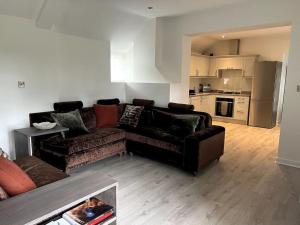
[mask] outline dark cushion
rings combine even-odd
[[[49,150],[65,155],[70,155],[76,153],[87,151],[91,149],[98,148],[105,145],[119,141],[125,139],[125,131],[115,128],[97,128],[90,130],[90,133],[88,134],[78,136],[64,139],[59,135],[51,137],[46,140],[42,141],[43,149]]]
[[[77,109],[81,109],[83,108],[83,104],[82,101],[70,101],[68,102],[58,102],[53,104],[54,110],[57,112],[63,113],[66,112],[73,111]]]
[[[212,119],[210,115],[207,113],[203,112],[199,112],[188,110],[173,110],[166,108],[159,107],[155,107],[153,110],[154,117],[154,122],[156,123],[159,122],[158,127],[161,122],[160,121],[162,121],[165,119],[167,119],[168,123],[166,124],[170,125],[170,116],[174,115],[192,115],[199,116],[199,121],[196,131],[200,131],[202,129],[206,128],[211,127],[212,123]],[[165,115],[169,115],[169,117],[159,118],[161,120],[159,121],[155,121],[157,116],[160,117],[156,112],[161,112]]]
[[[115,99],[101,99],[97,101],[97,104],[106,105],[118,105],[120,104],[120,100],[117,98],[113,98]]]
[[[155,103],[154,100],[138,99],[133,99],[133,105],[138,106],[144,106],[145,108],[148,107],[153,107]]]
[[[140,119],[141,114],[144,109],[144,107],[142,106],[138,106],[126,105],[125,111],[124,112],[121,118],[119,123],[122,125],[134,127],[137,127],[138,124]]]
[[[205,121],[206,117],[202,115],[196,114],[195,115],[199,117],[199,121],[195,131],[199,131],[205,129],[206,127]]]
[[[189,135],[195,132],[198,125],[200,119],[199,116],[193,115],[172,115],[173,120],[172,123],[172,124],[169,129],[171,131],[169,132],[178,136],[184,137]]]
[[[28,174],[28,175],[34,182],[37,186],[38,187],[49,184],[54,182],[65,178],[69,176],[68,175],[54,167],[37,158],[33,156],[29,156],[16,160],[15,162],[20,168]]]
[[[82,134],[87,133],[89,132],[87,128],[85,126],[82,119],[80,114],[78,110],[74,110],[76,111],[72,111],[65,113],[51,113],[51,115],[54,120],[58,125],[69,128],[69,131],[67,132],[66,133],[71,136],[79,135]]]
[[[140,118],[138,126],[149,126],[153,124],[154,118],[153,110],[148,108],[145,108],[142,112]]]
[[[129,127],[125,128],[127,132],[135,133],[141,135],[167,142],[174,144],[179,145],[183,144],[184,139],[183,138],[172,134],[167,130],[154,126],[146,126],[148,127],[144,127],[130,128]]]
[[[91,107],[87,108],[84,108],[80,110],[81,117],[85,125],[88,130],[95,128],[96,128],[96,116],[93,108]]]
[[[194,106],[189,104],[182,104],[170,102],[168,105],[168,108],[175,111],[183,111],[192,110],[190,111],[194,110]]]
[[[210,127],[194,133],[186,138],[189,139],[193,139],[199,141],[197,142],[202,141],[208,138],[223,132],[225,132],[225,128],[221,126],[218,126],[214,125]]]
[[[173,113],[171,113],[163,111],[156,109],[154,109],[153,112],[153,125],[157,126],[158,127],[166,129],[170,127],[172,124],[173,119],[172,117]]]
[[[142,152],[149,147],[152,149],[155,148],[162,149],[177,153],[182,154],[183,150],[183,144],[176,144],[157,139],[158,138],[152,138],[148,136],[139,134],[137,133],[128,132],[126,133],[127,147],[129,144],[130,148],[137,148],[139,149],[134,149]]]

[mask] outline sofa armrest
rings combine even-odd
[[[212,127],[204,129],[191,135],[186,137],[185,139],[183,157],[184,157],[183,164],[184,168],[189,171],[195,173],[201,169],[206,166],[211,162],[219,159],[223,155],[224,151],[225,128],[220,126],[212,126]]]

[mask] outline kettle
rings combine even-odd
[[[206,84],[208,85],[204,85],[203,88],[203,92],[210,92],[211,90],[211,88],[210,84]]]

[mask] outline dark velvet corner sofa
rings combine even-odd
[[[92,163],[111,156],[124,153],[126,149],[125,131],[117,128],[96,128],[96,119],[94,111],[92,107],[83,108],[83,103],[80,101],[75,101],[73,102],[64,102],[54,103],[54,111],[38,113],[31,113],[29,116],[30,120],[30,124],[46,121],[54,122],[51,116],[51,112],[62,113],[72,111],[77,109],[80,111],[81,117],[89,133],[63,138],[63,136],[59,134],[48,137],[46,139],[40,140],[39,152],[36,153],[41,159],[54,166],[68,173],[72,169],[88,164]],[[103,100],[103,103],[100,99],[98,103],[105,104],[119,104],[119,99],[114,99],[109,101]]]
[[[224,148],[225,128],[212,125],[212,119],[209,114],[202,112],[195,112],[192,105],[169,103],[168,107],[154,107],[154,101],[150,100],[134,99],[131,104],[126,103],[120,104],[119,99],[110,99],[106,100],[98,100],[97,104],[108,105],[114,104],[118,105],[119,119],[127,105],[143,106],[144,108],[137,127],[120,126],[112,128],[96,128],[95,121],[95,113],[92,107],[88,108],[83,108],[82,102],[63,102],[54,104],[54,112],[65,112],[79,109],[83,121],[90,133],[64,139],[61,135],[55,135],[42,140],[39,152],[39,157],[50,164],[67,172],[74,168],[106,158],[117,154],[121,154],[125,151],[151,155],[158,155],[162,156],[166,159],[174,160],[185,170],[195,174],[214,160],[219,160],[224,152]],[[186,136],[177,136],[169,132],[168,127],[172,124],[171,115],[194,115],[199,116],[199,123],[194,133]],[[50,114],[52,112],[30,113],[30,123],[46,121],[52,121]]]
[[[126,130],[127,151],[134,152],[154,154],[160,151],[160,156],[169,158],[172,160],[177,161],[184,170],[191,172],[195,174],[214,160],[219,160],[224,151],[225,127],[217,126],[212,125],[212,117],[208,114],[204,112],[199,112],[193,111],[194,107],[193,105],[180,104],[174,103],[169,103],[167,108],[154,106],[154,101],[150,100],[146,100],[134,99],[132,105],[144,106],[144,110],[141,116],[141,120],[139,124],[136,128],[128,127],[121,127]],[[199,123],[194,133],[187,136],[177,136],[169,132],[169,127],[172,123],[172,115],[195,115],[200,117]]]

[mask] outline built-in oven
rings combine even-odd
[[[215,111],[215,115],[217,116],[233,118],[234,106],[234,98],[226,97],[216,97]]]

